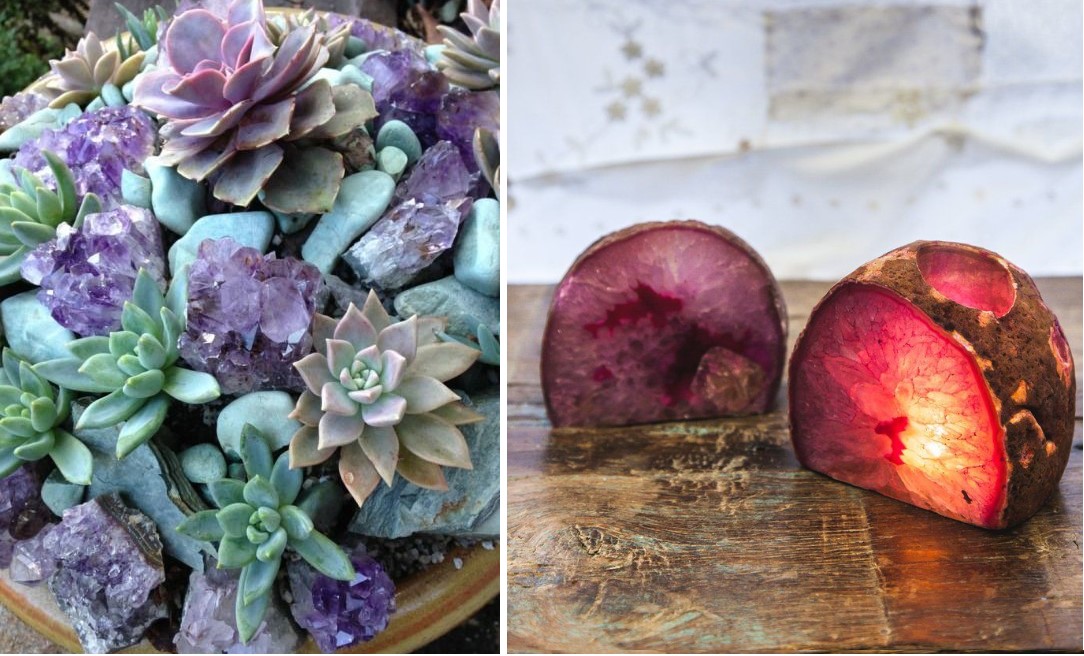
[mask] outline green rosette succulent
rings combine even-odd
[[[72,341],[68,346],[71,356],[42,362],[33,367],[37,373],[56,384],[75,391],[107,394],[89,405],[79,419],[76,429],[109,427],[123,423],[117,443],[117,457],[122,458],[152,437],[162,425],[172,398],[192,405],[205,403],[220,397],[220,387],[212,375],[175,366],[179,356],[177,341],[184,328],[184,319],[168,306],[156,282],[145,270],[140,270],[134,286],[132,300],[125,303],[121,317],[121,329],[106,336],[93,336]]]
[[[284,551],[289,548],[324,575],[339,580],[348,581],[354,579],[355,571],[349,558],[335,543],[314,528],[309,501],[317,504],[319,495],[309,493],[294,505],[302,488],[303,472],[290,467],[288,454],[284,453],[272,462],[272,451],[263,436],[250,425],[245,425],[240,440],[241,457],[247,481],[225,478],[210,484],[209,492],[218,508],[194,513],[176,528],[179,532],[199,540],[217,543],[219,568],[241,568],[235,611],[238,634],[246,644],[259,627],[265,614]]]
[[[43,151],[44,157],[57,182],[57,191],[50,190],[41,179],[26,169],[16,168],[12,172],[18,183],[0,185],[0,286],[20,280],[20,267],[27,254],[37,246],[54,238],[57,226],[64,222],[78,227],[86,215],[100,211],[100,200],[93,194],[87,194],[80,203],[77,199],[73,177],[69,168],[53,152]]]
[[[303,424],[292,439],[289,454],[292,468],[321,464],[339,450],[339,475],[359,507],[382,480],[390,487],[396,472],[415,485],[432,489],[448,489],[441,465],[472,469],[468,445],[457,426],[482,420],[482,416],[468,409],[443,382],[463,373],[479,358],[479,351],[458,343],[443,343],[438,336],[444,321],[430,317],[394,322],[371,291],[362,310],[352,304],[340,321],[316,314],[313,338],[316,351],[295,363],[307,387],[290,416]]]
[[[92,471],[92,455],[85,445],[61,427],[70,412],[71,393],[63,388],[57,390],[46,380],[35,372],[27,362],[19,358],[8,348],[2,350],[2,369],[0,373],[0,478],[6,477],[24,463],[50,456],[65,479],[78,485],[89,485]]]
[[[500,46],[501,42],[500,19],[500,0],[494,0],[488,8],[482,0],[467,0],[468,11],[460,15],[470,31],[469,36],[443,24],[437,27],[444,38],[444,48],[436,65],[451,82],[472,90],[485,90],[500,84]]]

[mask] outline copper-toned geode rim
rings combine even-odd
[[[343,649],[338,653],[407,653],[412,652],[441,636],[470,617],[500,593],[500,544],[495,539],[492,551],[479,546],[468,549],[459,548],[448,553],[444,561],[402,581],[397,581],[397,612],[393,614],[387,628],[371,641]],[[72,653],[80,653],[82,648],[75,633],[57,609],[53,615],[47,609],[30,604],[19,591],[20,584],[12,583],[5,577],[0,580],[0,603],[40,634]],[[297,15],[305,11],[299,9],[266,7],[267,14]],[[299,653],[318,653],[313,639],[307,635]],[[132,653],[147,653],[154,650],[145,642],[122,651]],[[47,73],[30,85],[27,90],[39,89],[44,83]],[[393,28],[369,21],[376,29],[399,32]],[[106,49],[115,49],[115,39],[102,41]],[[463,567],[456,569],[453,560],[459,557]]]
[[[693,219],[643,222],[608,234],[596,240],[575,259],[557,285],[549,306],[543,333],[540,362],[540,381],[547,381],[548,351],[550,347],[551,324],[561,288],[584,261],[612,245],[646,232],[661,228],[673,228],[704,232],[723,239],[739,248],[760,268],[771,283],[771,292],[775,308],[780,321],[781,337],[777,351],[778,369],[770,373],[772,388],[768,397],[769,410],[778,394],[786,362],[788,320],[784,297],[778,281],[759,253],[740,237],[726,228]],[[543,396],[548,417],[553,417],[554,410],[543,387]]]
[[[1074,428],[1076,387],[1074,364],[1064,387],[1051,351],[1049,335],[1057,319],[1042,299],[1034,282],[1027,273],[995,253],[975,246],[946,241],[915,241],[864,264],[834,285],[811,311],[810,318],[840,290],[855,284],[874,286],[902,299],[912,305],[948,334],[957,333],[979,364],[1004,435],[1006,459],[1006,501],[995,528],[1009,528],[1031,517],[1046,501],[1056,487],[1069,459]],[[992,312],[973,309],[946,298],[932,289],[922,276],[917,260],[920,250],[932,247],[945,247],[963,250],[996,261],[1009,272],[1015,292],[1015,300],[1009,312],[997,319]],[[1034,450],[1035,437],[1027,422],[1010,420],[1020,411],[1030,412],[1056,449],[1052,457],[1040,448],[1027,467],[1020,465],[1026,448]],[[790,361],[793,368],[802,348],[808,324],[798,336]],[[1022,380],[1028,384],[1027,396],[1019,400],[1013,396]],[[993,363],[1015,363],[1011,371],[997,368]],[[1004,330],[994,334],[993,326],[1003,326]],[[793,414],[787,417],[793,434]],[[794,406],[791,386],[790,407]]]

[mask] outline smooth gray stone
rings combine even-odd
[[[0,303],[0,319],[7,342],[14,352],[34,364],[47,360],[69,357],[70,353],[67,348],[67,344],[77,338],[75,334],[62,326],[52,318],[48,309],[38,301],[35,289],[11,297]]]
[[[295,432],[301,428],[301,424],[287,416],[294,409],[295,400],[290,394],[280,391],[260,391],[247,394],[236,399],[223,408],[218,417],[216,431],[218,439],[223,451],[233,456],[240,455],[239,443],[244,424],[250,424],[261,432],[275,451],[287,447]]]
[[[200,244],[207,239],[217,239],[229,237],[239,244],[255,248],[262,253],[268,249],[274,231],[275,221],[272,213],[261,211],[210,215],[197,220],[183,237],[170,248],[168,255],[171,272],[175,272],[195,259]]]
[[[407,318],[415,314],[420,315],[442,316],[448,319],[447,333],[468,337],[476,335],[478,324],[484,324],[495,334],[499,334],[500,322],[500,309],[498,299],[487,296],[465,286],[453,276],[448,277],[403,291],[394,300],[395,311],[400,317]]]
[[[407,156],[409,164],[413,164],[422,156],[422,147],[418,138],[410,127],[404,122],[397,120],[391,120],[384,124],[378,132],[375,143],[376,149],[381,150],[387,147],[395,147],[402,151]]]
[[[398,181],[407,167],[409,161],[407,155],[400,149],[394,146],[388,146],[378,151],[377,158],[378,169],[388,174]]]
[[[152,196],[150,179],[134,173],[127,169],[123,169],[121,176],[121,189],[123,201],[128,204],[147,209],[151,209],[152,205],[151,196]]]
[[[211,545],[180,534],[174,529],[186,516],[171,499],[169,493],[170,486],[164,461],[166,449],[151,441],[138,447],[122,460],[116,459],[116,444],[122,425],[100,429],[85,429],[76,432],[76,436],[91,450],[93,459],[92,481],[88,491],[90,499],[115,492],[121,493],[126,504],[138,509],[153,519],[161,537],[165,551],[194,569],[203,570],[203,552],[214,553]],[[92,398],[82,398],[72,402],[72,419],[75,424]],[[173,481],[174,485],[188,485],[187,481]]]
[[[145,167],[151,183],[151,207],[155,215],[162,224],[179,235],[186,235],[198,218],[204,216],[206,209],[206,193],[203,186],[180,175],[175,168],[162,165],[152,158],[145,162]]]
[[[182,469],[187,479],[193,483],[208,484],[226,477],[227,467],[225,458],[219,449],[212,444],[202,443],[189,448],[179,454]]]
[[[460,282],[474,290],[493,297],[498,297],[500,292],[500,205],[495,199],[485,198],[474,203],[459,233],[454,249],[454,275]]]
[[[476,424],[460,427],[469,446],[473,470],[445,467],[444,471],[449,488],[446,492],[424,489],[408,483],[398,475],[391,488],[381,483],[351,520],[349,530],[357,534],[386,538],[404,537],[418,532],[486,538],[499,535],[499,522],[495,525],[491,518],[499,513],[500,475],[500,394],[494,390],[478,395],[472,404],[475,410],[485,415],[487,420]]]
[[[352,64],[346,64],[340,70],[340,84],[353,84],[367,91],[372,92],[373,78],[356,66]]]
[[[392,177],[380,171],[364,171],[345,177],[331,212],[323,215],[302,247],[302,258],[319,268],[322,273],[329,273],[343,251],[379,219],[387,208],[395,189],[395,182]]]
[[[293,234],[304,229],[318,215],[314,214],[290,215],[271,210],[272,214],[274,215],[280,232],[287,234]]]
[[[42,486],[41,495],[42,500],[51,511],[58,516],[62,515],[63,511],[82,503],[86,490],[86,486],[69,482],[60,474],[59,470],[55,470],[49,474]]]
[[[86,106],[85,111],[88,112],[95,112],[100,110],[106,107],[105,100],[100,96],[95,98]]]

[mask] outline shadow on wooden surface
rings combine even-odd
[[[546,420],[538,378],[539,346],[552,287],[510,287],[509,356],[508,646],[511,651],[1050,650],[1080,650],[1082,629],[1081,488],[1081,402],[1078,397],[1073,452],[1059,490],[1039,514],[1016,529],[995,533],[950,520],[800,468],[792,451],[786,421],[784,387],[774,412],[763,417],[678,423],[602,430],[572,429],[553,431]],[[1045,299],[1058,316],[1081,363],[1081,278],[1038,280]],[[790,315],[790,346],[828,283],[794,282],[782,284]]]

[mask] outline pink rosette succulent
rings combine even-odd
[[[326,80],[313,80],[315,73],[329,61],[327,35],[311,24],[298,26],[285,35],[277,46],[271,38],[260,0],[234,0],[230,2],[210,2],[179,14],[169,25],[161,41],[157,68],[136,80],[133,104],[156,114],[163,120],[161,161],[191,180],[212,180],[215,198],[241,206],[248,205],[262,189],[266,205],[284,213],[329,211],[345,172],[342,155],[327,146],[332,140],[349,134],[376,114],[371,96],[355,84],[332,88]]]

